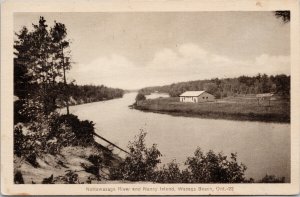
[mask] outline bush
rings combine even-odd
[[[53,145],[56,146],[61,146],[63,147],[71,145],[76,146],[78,145],[83,146],[88,146],[94,143],[94,136],[93,138],[94,130],[94,123],[91,121],[80,121],[77,116],[71,114],[69,115],[62,115],[53,120],[50,124],[50,130],[49,134],[48,139],[57,139],[57,142]]]
[[[40,148],[36,147],[38,145],[34,135],[24,135],[23,132],[23,126],[19,124],[14,126],[14,154],[19,157],[24,157],[26,161],[30,163],[32,166],[36,168],[40,166],[39,165],[37,161],[36,162],[38,152],[36,151]]]
[[[14,176],[14,183],[17,184],[24,184],[24,181],[22,173],[19,171],[17,171]]]
[[[96,176],[97,180],[100,180],[100,175],[99,171],[104,167],[104,162],[102,157],[98,155],[90,155],[88,158],[88,160],[94,165],[90,166],[82,165],[82,166],[85,170],[87,172],[92,174]]]
[[[14,128],[14,154],[15,154],[19,157],[21,157],[24,151],[25,145],[24,147],[25,143],[25,137],[22,132],[22,126],[20,125],[16,125]]]
[[[187,169],[190,175],[190,180],[187,182],[196,183],[240,183],[245,181],[244,173],[247,167],[243,164],[238,164],[237,159],[237,154],[231,153],[230,160],[227,160],[227,156],[223,156],[221,153],[217,154],[210,150],[206,155],[202,152],[200,148],[197,148],[195,152],[193,157],[189,157],[185,163],[187,165]]]
[[[29,121],[31,120],[27,117],[28,116],[21,114],[23,113],[19,113],[23,110],[23,105],[25,104],[24,100],[16,100],[18,101],[14,101],[14,124],[16,124],[20,122],[25,123]]]
[[[139,100],[140,101],[146,100],[146,98],[144,94],[138,93],[135,99],[136,100],[136,104],[138,104]]]
[[[151,148],[147,148],[145,145],[145,141],[146,133],[142,131],[136,138],[134,142],[130,142],[128,147],[130,151],[130,155],[128,155],[125,159],[118,167],[112,168],[110,173],[111,179],[116,180],[142,181],[156,181],[156,175],[157,166],[160,162],[159,158],[161,155],[160,151],[159,151],[154,143]]]
[[[26,159],[34,168],[36,168],[40,167],[39,163],[37,161],[37,155],[34,153],[32,153],[28,155]]]
[[[42,184],[54,184],[54,182],[53,173],[50,177],[46,178],[43,179]]]
[[[253,179],[249,180],[245,180],[244,173],[247,167],[243,164],[237,162],[237,154],[232,153],[230,159],[220,153],[216,154],[211,150],[205,154],[198,147],[196,150],[193,157],[188,157],[185,163],[187,167],[186,169],[180,170],[179,165],[174,161],[158,169],[157,165],[161,162],[159,158],[161,155],[160,151],[157,149],[155,144],[150,148],[146,148],[145,143],[145,139],[146,133],[142,131],[136,138],[135,141],[130,143],[129,146],[130,153],[120,165],[110,170],[111,179],[116,180],[141,181],[149,181],[163,183],[232,183],[253,182]]]
[[[62,177],[62,181],[63,180],[65,184],[80,184],[78,174],[70,170],[67,170],[67,174],[66,172],[65,176]]]
[[[53,173],[50,177],[46,178],[43,179],[42,184],[54,184],[58,183],[65,184],[81,184],[80,180],[79,182],[79,177],[77,173],[74,171],[70,170],[66,170],[66,174],[62,176],[55,177],[54,178]]]
[[[163,183],[182,183],[184,180],[183,174],[179,167],[179,165],[174,161],[172,161],[172,162],[168,164],[163,166],[157,173],[157,178],[156,182]]]
[[[258,182],[263,183],[284,183],[285,181],[285,177],[277,177],[274,175],[267,175],[266,173],[265,177],[264,177]]]

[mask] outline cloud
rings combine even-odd
[[[273,74],[281,73],[290,74],[290,57],[288,56],[271,56],[267,54],[262,54],[262,55],[256,58],[255,62],[256,66],[261,68],[263,70],[268,73]]]
[[[169,84],[175,82],[192,80],[228,77],[233,77],[241,75],[256,75],[257,73],[278,74],[290,74],[290,60],[289,56],[271,56],[267,54],[263,54],[251,61],[247,60],[239,60],[213,53],[204,49],[197,45],[190,43],[179,45],[176,49],[165,48],[160,50],[155,53],[151,61],[145,63],[145,65],[136,65],[125,57],[115,54],[105,57],[100,57],[86,65],[79,64],[74,66],[70,73],[70,77],[75,79],[80,84],[104,84],[108,86],[132,89],[148,86]]]

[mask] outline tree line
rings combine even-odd
[[[112,99],[116,98],[120,98],[124,95],[124,90],[117,88],[113,88],[107,87],[103,85],[98,86],[92,85],[82,85],[70,84],[69,87],[69,94],[74,103],[70,103],[73,104],[78,104],[85,103],[94,102]]]
[[[170,85],[159,86],[151,87],[147,87],[139,90],[139,93],[147,95],[156,91],[161,92],[168,93],[172,97],[177,97],[181,94],[186,91],[193,91],[204,90],[212,94],[217,98],[223,98],[229,96],[233,96],[251,94],[269,93],[270,92],[282,95],[283,96],[289,97],[290,93],[290,77],[284,74],[276,75],[272,75],[268,76],[267,74],[258,74],[255,76],[242,76],[234,78],[224,78],[222,79],[216,78],[208,80],[200,80],[184,82],[174,83]]]

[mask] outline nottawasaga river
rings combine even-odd
[[[267,174],[269,175],[284,176],[290,182],[290,124],[241,121],[205,119],[190,117],[170,116],[172,115],[144,112],[127,107],[135,102],[136,93],[127,93],[122,98],[73,106],[70,107],[70,112],[76,115],[82,120],[90,120],[95,122],[96,132],[112,142],[125,149],[127,148],[128,142],[134,140],[134,136],[140,133],[141,128],[147,132],[146,143],[150,147],[154,142],[163,155],[161,159],[164,164],[170,162],[174,159],[183,166],[185,161],[188,156],[192,156],[198,146],[205,152],[212,150],[216,152],[222,152],[226,155],[237,152],[239,162],[243,162],[247,166],[246,177],[258,180]],[[118,153],[124,156],[118,149],[114,149],[114,153]],[[107,143],[99,141],[102,145],[108,145]],[[163,95],[150,95],[153,97]]]

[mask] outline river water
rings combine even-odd
[[[238,121],[214,119],[205,119],[189,117],[181,117],[135,110],[128,107],[134,102],[136,93],[128,93],[123,96],[123,98],[74,106],[70,107],[70,112],[78,116],[82,120],[87,119],[95,122],[96,132],[112,142],[125,149],[127,148],[128,142],[133,140],[135,135],[139,134],[141,129],[147,132],[146,143],[149,147],[155,142],[163,155],[161,163],[168,163],[175,159],[182,166],[188,156],[192,156],[198,146],[205,152],[212,150],[216,152],[222,152],[226,155],[237,152],[239,161],[244,163],[247,167],[246,173],[246,177],[251,177],[257,180],[268,174],[285,177],[288,182],[290,179],[290,124]],[[166,95],[151,95],[152,98]],[[115,149],[115,153],[121,153]],[[102,144],[106,145],[103,141]]]

